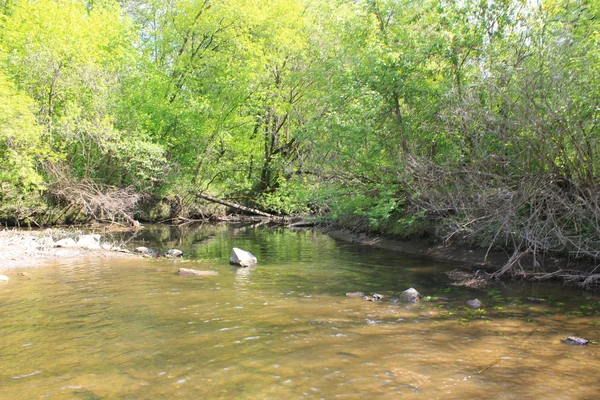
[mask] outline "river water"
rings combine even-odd
[[[484,291],[450,285],[443,272],[459,265],[334,240],[315,231],[233,225],[206,225],[193,227],[150,227],[127,242],[130,247],[142,244],[164,250],[174,246],[186,252],[185,260],[122,260],[90,259],[67,260],[29,271],[30,277],[15,277],[0,289],[0,399],[385,399],[600,399],[600,319],[600,298],[551,285],[513,284],[500,283]],[[255,254],[260,262],[255,269],[240,269],[227,264],[231,247],[240,247]],[[397,304],[392,298],[411,286],[420,291],[426,299],[418,304]],[[218,277],[180,277],[175,273],[181,267],[219,271]],[[346,297],[345,292],[382,293],[386,298],[376,303]],[[570,346],[560,342],[570,335],[593,340],[588,346]],[[479,311],[468,308],[464,302],[477,297],[485,305]]]

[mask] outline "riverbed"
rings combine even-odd
[[[10,271],[11,280],[0,287],[0,355],[0,399],[66,398],[113,399],[233,399],[360,399],[377,398],[454,399],[477,398],[512,399],[596,399],[600,391],[600,298],[552,284],[499,283],[484,290],[453,286],[442,273],[462,265],[399,252],[339,241],[315,231],[244,225],[207,225],[181,227],[151,226],[134,235],[111,238],[131,248],[142,245],[162,250],[175,247],[185,251],[184,260],[80,258],[48,261],[42,268]],[[230,267],[228,259],[232,246],[250,250],[259,260],[257,268]],[[418,304],[399,303],[394,299],[408,287],[415,287],[425,298]],[[176,274],[181,267],[217,271],[217,277],[181,277]],[[346,297],[346,292],[380,293],[385,297],[377,303]],[[580,336],[593,341],[588,346],[569,346],[560,341],[569,336]],[[481,309],[470,309],[465,302],[476,297],[484,304]]]

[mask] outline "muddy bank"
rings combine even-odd
[[[133,254],[110,243],[105,243],[101,241],[99,247],[91,246],[86,247],[80,246],[57,247],[57,242],[62,239],[74,237],[73,231],[52,229],[42,230],[4,230],[0,231],[0,270],[7,270],[17,268],[28,268],[42,266],[49,261],[58,259],[87,257],[104,258],[140,258],[140,254]]]

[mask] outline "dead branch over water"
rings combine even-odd
[[[580,185],[565,177],[549,173],[532,174],[516,179],[506,175],[486,173],[482,169],[467,167],[457,170],[449,171],[431,163],[412,161],[408,164],[414,180],[408,184],[410,192],[419,194],[411,197],[409,205],[411,211],[439,221],[436,236],[445,242],[487,248],[488,252],[496,248],[512,253],[508,262],[492,275],[497,277],[507,274],[542,279],[559,279],[588,288],[600,286],[600,188],[594,184]],[[575,272],[572,268],[558,269],[549,262],[555,256],[567,257],[569,263],[579,263]],[[590,265],[582,271],[581,265]]]

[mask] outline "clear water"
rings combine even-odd
[[[316,232],[245,226],[206,226],[181,228],[153,227],[128,240],[131,247],[142,244],[162,249],[176,247],[186,251],[186,260],[67,260],[29,271],[31,277],[19,277],[18,270],[6,272],[12,279],[0,288],[0,399],[289,399],[400,399],[600,399],[600,346],[594,343],[582,347],[563,345],[560,340],[573,335],[600,341],[600,298],[551,285],[501,284],[486,291],[451,286],[442,272],[457,265],[334,240]],[[247,249],[257,256],[260,264],[254,269],[238,269],[227,264],[233,246]],[[414,287],[430,299],[417,304],[396,304],[390,299],[408,287]],[[198,278],[179,277],[176,273],[180,267],[217,270],[218,276]],[[350,291],[377,292],[386,296],[382,302],[374,303],[344,296]],[[485,305],[484,310],[470,310],[463,302],[478,297]],[[435,300],[443,295],[450,301]]]

